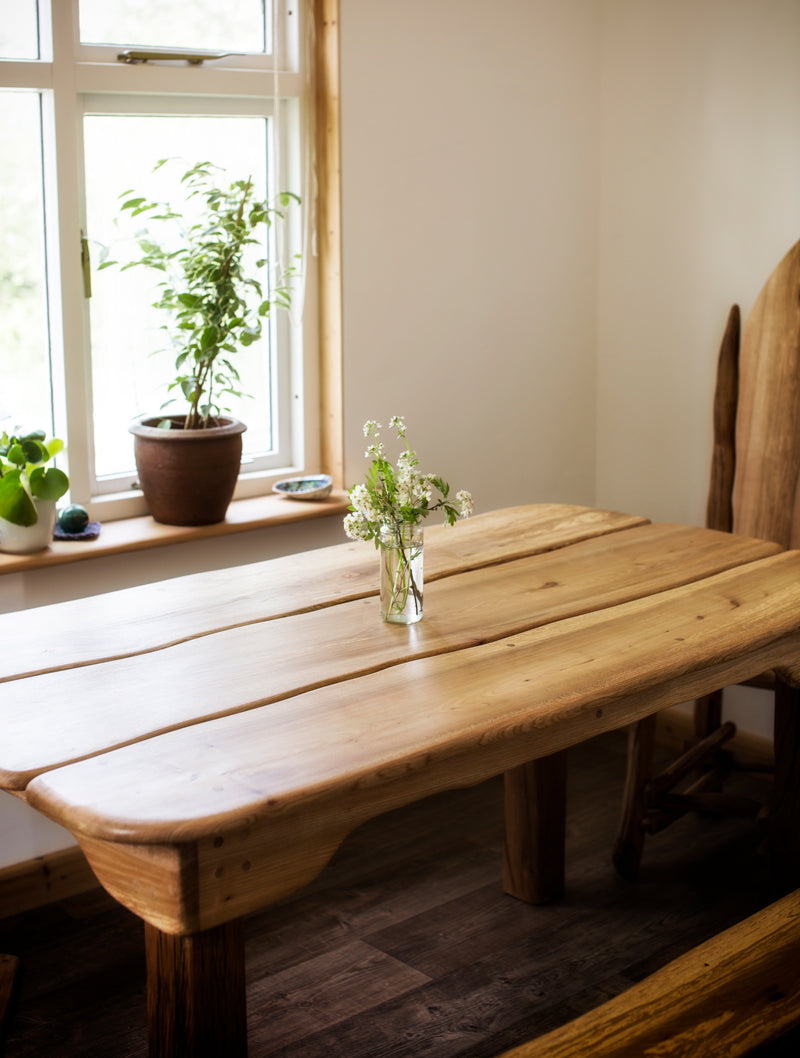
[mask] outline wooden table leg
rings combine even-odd
[[[774,734],[775,758],[775,786],[769,821],[769,851],[774,881],[780,892],[787,892],[800,887],[800,689],[791,687],[778,680],[776,684]]]
[[[150,1058],[242,1058],[247,1055],[247,1035],[243,933],[241,919],[198,933],[184,936],[165,933],[145,922],[149,1050]]]
[[[557,899],[563,894],[566,808],[566,752],[562,751],[515,768],[505,773],[505,815],[504,888],[507,893],[528,903],[538,904]]]

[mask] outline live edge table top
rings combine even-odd
[[[165,933],[188,934],[218,926],[280,898],[314,878],[350,830],[369,818],[442,789],[471,784],[721,686],[773,669],[791,686],[800,682],[800,555],[767,542],[582,507],[537,504],[479,515],[452,528],[425,527],[425,620],[413,626],[385,624],[378,615],[378,562],[371,546],[354,543],[0,616],[0,785],[74,833],[102,884],[123,904]]]

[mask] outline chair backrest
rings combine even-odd
[[[798,241],[780,262],[759,294],[742,332],[739,356],[738,389],[735,436],[735,468],[733,486],[733,531],[738,534],[771,540],[787,547],[800,547],[800,318],[800,245]]]

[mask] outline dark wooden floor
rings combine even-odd
[[[617,879],[609,863],[624,764],[624,736],[616,734],[582,746],[569,754],[568,895],[556,906],[532,908],[503,895],[501,888],[502,789],[499,781],[437,797],[374,821],[352,835],[325,873],[304,893],[247,920],[249,1041],[251,1058],[452,1058],[488,1058],[569,1019],[612,996],[701,941],[770,902],[772,896],[752,824],[685,819],[649,842],[641,880],[634,886]],[[0,922],[0,949],[22,959],[18,991],[7,1033],[6,1058],[137,1058],[146,1054],[142,925],[137,920],[99,891]],[[797,1037],[759,1052],[759,1056],[800,1053]]]

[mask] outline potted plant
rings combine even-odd
[[[187,403],[185,412],[144,416],[131,425],[139,482],[151,513],[157,521],[180,525],[203,525],[223,520],[238,477],[245,425],[226,414],[225,397],[240,396],[236,351],[257,341],[274,306],[289,308],[292,300],[288,283],[295,268],[290,266],[268,300],[263,297],[261,281],[247,271],[244,255],[248,247],[260,245],[264,233],[298,196],[282,192],[275,205],[256,199],[251,179],[235,180],[226,187],[217,186],[215,167],[203,161],[194,165],[181,178],[188,199],[202,199],[203,211],[199,220],[187,225],[182,213],[167,204],[149,201],[131,191],[123,192],[121,210],[133,217],[145,216],[149,227],[135,236],[143,256],[122,266],[124,270],[139,265],[162,273],[161,296],[154,306],[170,313],[172,321],[164,326],[176,350],[175,376],[167,388],[172,395],[161,408],[169,408],[177,395]],[[161,241],[151,233],[156,223],[164,233],[177,228],[178,242]],[[255,269],[262,269],[268,262],[259,258]],[[100,269],[118,262],[105,260]]]
[[[45,431],[37,430],[26,434],[10,435],[4,431],[0,443],[0,551],[12,553],[30,553],[45,549],[52,539],[56,510],[56,501],[68,491],[69,483],[67,475],[56,467],[45,467],[47,463],[64,449],[63,442],[55,437],[47,442]]]

